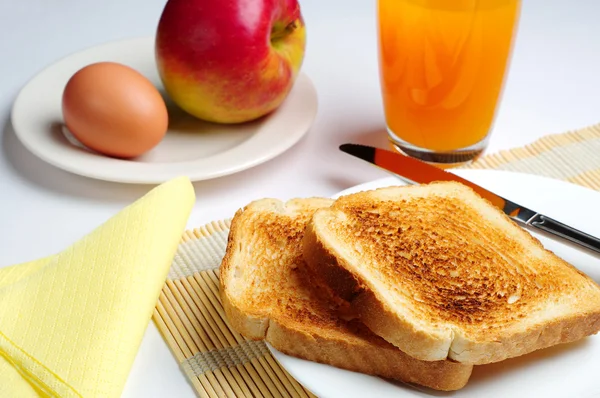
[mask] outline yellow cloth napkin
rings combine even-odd
[[[116,397],[120,395],[149,321],[195,200],[193,187],[187,178],[181,177],[160,185],[60,254],[35,261],[0,269],[0,397]]]

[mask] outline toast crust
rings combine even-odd
[[[341,197],[330,208],[317,211],[306,229],[304,240],[304,256],[313,276],[340,298],[348,301],[364,323],[378,335],[419,360],[436,360],[449,358],[462,363],[479,364],[495,362],[561,343],[571,342],[597,332],[600,328],[600,289],[591,279],[543,247],[541,243],[469,188],[457,183],[433,183],[428,185],[386,188]]]
[[[333,201],[315,198],[294,200],[286,203],[268,199],[257,201],[238,211],[232,221],[225,256],[221,265],[220,274],[222,303],[228,320],[234,329],[246,337],[255,340],[264,339],[281,352],[304,359],[332,365],[340,368],[417,384],[439,390],[452,391],[466,386],[473,367],[449,361],[420,361],[406,354],[373,333],[357,320],[345,320],[340,318],[341,314],[339,306],[326,300],[310,286],[302,256],[302,245],[305,226],[316,209],[329,206]],[[262,273],[266,279],[255,279]]]
[[[285,354],[316,362],[327,364],[343,369],[401,381],[407,383],[417,384],[441,391],[454,391],[463,388],[467,383],[472,371],[472,367],[448,361],[419,361],[403,353],[394,346],[387,344],[383,347],[368,343],[360,343],[350,340],[336,340],[324,337],[317,333],[309,333],[272,321],[265,339],[275,348]]]

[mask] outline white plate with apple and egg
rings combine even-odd
[[[317,93],[309,78],[300,72],[276,108],[257,118],[240,122],[224,115],[222,120],[207,121],[191,114],[202,98],[193,93],[201,90],[188,81],[176,81],[179,65],[169,70],[169,61],[163,60],[163,74],[159,73],[157,41],[154,36],[111,42],[93,47],[68,56],[49,66],[31,80],[19,93],[12,110],[12,124],[18,138],[28,150],[46,162],[64,170],[91,178],[124,183],[160,183],[181,175],[188,176],[193,182],[229,175],[265,162],[289,149],[306,134],[313,122],[317,111]],[[80,99],[75,93],[69,101],[66,90],[75,74],[91,65],[95,67],[100,64],[115,65],[130,69],[129,74],[140,74],[134,79],[150,81],[150,91],[155,90],[161,106],[145,108],[147,116],[141,118],[143,123],[150,124],[140,133],[153,142],[147,143],[143,153],[124,155],[108,153],[91,144],[84,135],[108,126],[101,121],[90,122],[83,117],[69,116],[71,123],[83,131],[76,134],[67,127],[66,116],[76,114],[82,103],[96,101],[88,88],[94,85],[103,89],[106,97],[114,96],[119,88],[106,89],[107,84],[117,85],[119,80],[113,72],[101,70],[87,79],[92,81],[82,83],[75,90],[86,94]],[[125,97],[126,106],[121,106],[123,99],[100,98],[105,106],[120,107],[121,114],[131,103],[134,110],[123,118],[125,126],[120,136],[103,135],[105,130],[99,131],[100,141],[112,145],[137,127],[134,114],[148,98],[141,101],[135,90],[121,89],[121,97]],[[179,86],[181,94],[176,103],[167,93],[163,84],[168,73],[175,77],[170,80],[176,94]],[[276,48],[265,48],[269,56],[277,57]],[[155,129],[154,138],[148,138],[148,131]],[[106,84],[99,84],[98,79],[107,79]],[[191,96],[185,111],[186,96]],[[295,49],[302,55],[304,47]],[[261,94],[245,92],[249,96]],[[282,56],[279,62],[287,62]],[[122,145],[134,145],[127,141]],[[89,128],[90,123],[97,123]],[[239,106],[244,107],[243,100]]]

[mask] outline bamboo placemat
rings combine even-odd
[[[229,326],[222,308],[219,293],[218,268],[225,250],[229,228],[229,220],[214,222],[184,234],[155,310],[153,319],[199,397],[315,397],[287,373],[274,359],[264,343],[246,340]],[[566,133],[547,136],[529,145],[486,156],[464,168],[507,170],[535,174],[565,180],[600,191],[600,125]]]

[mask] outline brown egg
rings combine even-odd
[[[86,66],[74,74],[68,82],[63,92],[62,107],[64,122],[72,134],[85,146],[102,154],[122,158],[136,157],[155,147],[163,139],[168,127],[168,116],[165,103],[159,92],[147,78],[128,66],[111,62],[101,62]]]

